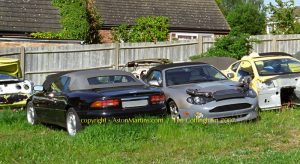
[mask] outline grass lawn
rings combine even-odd
[[[64,129],[52,128],[44,125],[32,126],[26,123],[25,112],[18,112],[18,113],[6,111],[0,113],[0,163],[96,163],[195,163],[298,163],[300,160],[300,109],[294,109],[281,112],[265,112],[261,113],[261,120],[256,122],[227,124],[212,124],[206,125],[198,123],[175,123],[170,120],[166,120],[161,123],[135,124],[108,123],[99,125],[93,125],[86,128],[75,137],[69,137]]]

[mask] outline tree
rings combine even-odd
[[[219,7],[224,15],[226,16],[228,15],[230,11],[234,10],[237,6],[239,6],[243,4],[251,4],[256,7],[259,11],[263,11],[264,5],[264,0],[216,0],[216,1],[219,6]]]
[[[225,56],[239,59],[244,56],[249,54],[252,48],[252,43],[257,41],[250,39],[250,35],[255,35],[264,33],[265,29],[266,21],[266,17],[265,13],[263,9],[263,0],[216,0],[231,27],[231,32],[227,35],[217,39],[213,47],[209,49],[206,53],[200,55],[192,56],[191,58],[192,60],[200,58],[203,56],[217,56],[221,57]]]
[[[266,22],[266,16],[264,12],[259,10],[254,4],[250,3],[244,3],[246,4],[241,4],[236,7],[236,8],[229,12],[226,18],[231,28],[238,28],[241,33],[247,33],[251,35],[255,35],[262,34],[265,32]]]
[[[146,17],[140,17],[135,20],[135,25],[131,27],[125,24],[118,26],[120,27],[113,28],[113,32],[112,30],[114,40],[116,41],[131,42],[152,42],[163,41],[167,40],[169,31],[168,29],[169,27],[169,20],[167,17],[161,16],[148,16]]]
[[[294,12],[295,10],[294,0],[289,0],[285,2],[284,2],[281,0],[275,0],[276,4],[274,6],[271,2],[267,7],[267,11],[271,14],[270,21],[273,22],[274,26],[272,33],[277,34],[290,34],[299,33],[299,23],[297,23]]]

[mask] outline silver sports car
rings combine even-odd
[[[181,63],[162,65],[151,68],[142,80],[150,85],[158,87],[162,89],[166,95],[168,108],[172,118],[176,119],[181,118],[193,118],[217,120],[223,120],[228,119],[232,122],[236,122],[255,119],[258,117],[257,108],[258,103],[256,93],[245,83],[234,82],[230,80],[217,69],[209,64],[198,62],[190,62],[186,63]]]

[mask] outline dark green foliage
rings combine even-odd
[[[87,5],[92,2],[89,0],[52,0],[53,5],[59,8],[61,20],[60,21],[63,29],[59,32],[32,33],[31,35],[36,38],[60,39],[76,39],[83,40],[89,43],[99,42],[98,34],[98,31],[100,28],[101,23],[100,18],[95,11],[94,7],[88,8]]]
[[[135,20],[135,26],[129,28],[129,26],[125,24],[122,25],[113,29],[113,36],[115,40],[115,41],[134,42],[152,42],[163,41],[167,40],[168,35],[169,31],[168,32],[169,24],[169,20],[167,17],[161,16],[149,16],[147,17],[140,17]]]
[[[250,3],[245,3],[247,4],[240,5],[238,6],[230,12],[228,14],[226,18],[229,24],[232,28],[239,28],[240,32],[245,33],[247,33],[251,35],[255,35],[262,34],[265,32],[266,22],[266,17],[264,12],[259,11],[257,7],[254,5]]]
[[[61,25],[63,26],[63,30],[61,31],[62,35],[63,38],[70,39],[77,39],[86,40],[89,29],[89,25],[87,19],[87,14],[85,0],[53,0],[53,5],[59,7],[60,11],[61,19]]]
[[[199,59],[203,56],[211,56],[226,57],[230,57],[238,59],[246,55],[248,55],[252,48],[251,42],[254,42],[254,40],[249,39],[250,35],[246,33],[241,33],[237,28],[235,29],[234,29],[227,35],[216,39],[216,41],[213,47],[211,48],[205,53],[201,55],[192,56],[190,59],[193,60]]]
[[[112,29],[112,33],[114,41],[120,41],[122,40],[124,42],[129,42],[130,36],[129,37],[130,29],[129,25],[125,24],[121,24],[121,25],[117,27],[113,27]]]

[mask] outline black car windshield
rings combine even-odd
[[[213,67],[209,65],[203,65],[199,66],[193,66],[183,67],[167,70],[165,73],[166,78],[166,82],[167,86],[177,85],[193,83],[204,82],[212,81],[227,80],[227,76],[226,78],[220,71]]]
[[[256,61],[255,64],[257,68],[258,73],[260,76],[277,75],[295,73],[300,73],[300,62],[294,59],[288,58],[284,58],[282,59],[278,59],[266,60]]]
[[[132,77],[124,75],[112,75],[110,76],[100,76],[96,77],[88,78],[88,81],[89,85],[97,85],[108,84],[121,83],[125,83],[136,82]]]
[[[0,74],[0,79],[1,81],[6,80],[13,80],[18,79],[16,77],[5,74]]]

